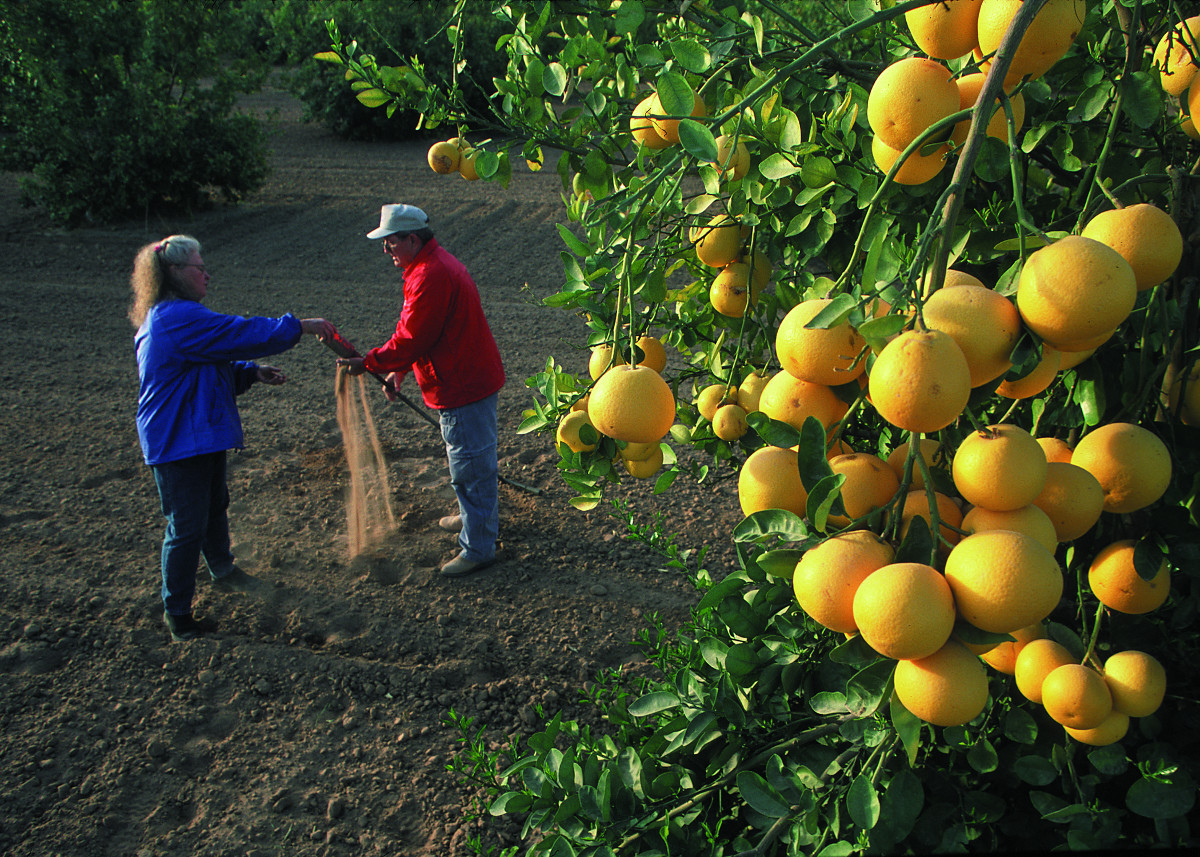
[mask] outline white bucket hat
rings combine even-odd
[[[379,239],[398,232],[411,232],[428,227],[428,217],[422,210],[414,206],[405,204],[388,204],[382,206],[379,227],[366,234],[369,239]]]

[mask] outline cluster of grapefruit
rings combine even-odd
[[[661,442],[675,421],[676,407],[674,395],[662,375],[666,365],[666,352],[661,340],[649,334],[643,334],[635,343],[643,358],[634,366],[624,362],[621,352],[609,344],[599,345],[592,350],[589,362],[589,373],[594,383],[590,391],[575,402],[569,412],[560,420],[556,434],[557,443],[576,453],[591,452],[598,449],[601,434],[619,442],[619,456],[628,472],[636,478],[649,478],[661,469],[664,459]]]
[[[1054,555],[1059,543],[1076,540],[1096,524],[1103,512],[1134,512],[1159,500],[1170,480],[1171,464],[1164,444],[1149,431],[1131,424],[1108,424],[1085,436],[1073,451],[1060,442],[1041,443],[1018,426],[999,424],[968,434],[954,453],[949,467],[957,496],[936,494],[943,546],[941,568],[926,563],[896,562],[894,545],[867,529],[840,531],[806,553],[795,568],[792,583],[798,605],[819,625],[847,635],[857,634],[877,653],[897,660],[894,681],[896,696],[909,711],[929,723],[945,726],[966,724],[985,710],[990,686],[984,664],[1015,677],[1018,689],[1086,744],[1110,743],[1123,737],[1130,717],[1147,716],[1162,702],[1166,675],[1153,657],[1136,651],[1113,655],[1100,672],[1047,637],[1045,622],[1063,597],[1063,573]],[[1170,590],[1166,561],[1152,580],[1143,579],[1133,565],[1134,541],[1122,539],[1100,550],[1087,573],[1090,590],[1101,604],[1117,613],[1144,614],[1162,606]],[[898,486],[907,449],[882,464],[893,469],[884,481],[876,476],[869,484]],[[923,508],[905,502],[902,514],[928,516],[927,488],[908,495]],[[963,627],[1013,639],[1000,643],[972,644]],[[791,452],[770,447],[775,469],[782,471]],[[936,441],[917,453],[937,462]],[[1071,665],[1045,684],[1054,668]],[[757,478],[769,478],[770,470],[758,469]],[[783,478],[770,480],[781,491]]]
[[[868,94],[867,119],[873,133],[872,154],[878,167],[885,173],[892,169],[907,148],[936,124],[978,103],[990,63],[1021,4],[1018,0],[949,0],[908,11],[905,16],[912,38],[926,56],[911,56],[892,63],[879,75]],[[1009,99],[1017,133],[1023,125],[1025,109],[1023,95],[1012,92],[1023,80],[1040,78],[1067,52],[1082,26],[1086,12],[1085,0],[1050,0],[1033,21],[1016,50],[1003,85]],[[903,161],[893,178],[898,184],[915,185],[929,181],[944,169],[953,147],[966,141],[971,123],[965,119],[925,138],[927,143],[912,151]],[[1009,136],[1007,116],[997,100],[985,133],[1006,142]],[[944,63],[971,55],[974,59],[957,78]]]
[[[1200,139],[1194,119],[1200,109],[1200,87],[1197,61],[1200,57],[1200,16],[1193,16],[1179,23],[1162,36],[1156,46],[1153,55],[1153,66],[1158,71],[1163,90],[1170,96],[1179,100],[1178,111],[1181,129],[1191,138]]]
[[[461,136],[434,143],[427,152],[427,160],[431,169],[438,174],[449,174],[457,172],[466,180],[474,181],[479,179],[476,167],[477,150]]]

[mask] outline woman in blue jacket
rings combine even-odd
[[[135,347],[140,379],[137,426],[144,459],[153,471],[166,521],[161,560],[164,619],[175,641],[190,640],[216,626],[193,616],[192,603],[199,560],[203,557],[216,587],[226,591],[249,591],[257,581],[234,565],[227,515],[226,451],[244,446],[242,426],[235,398],[256,382],[279,386],[287,377],[276,367],[256,364],[255,359],[289,350],[307,333],[323,339],[337,332],[324,318],[298,319],[290,313],[278,318],[233,316],[217,313],[202,306],[210,279],[195,238],[176,234],[142,248],[135,258],[129,319],[137,329]]]

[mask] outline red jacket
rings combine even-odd
[[[364,363],[368,371],[380,374],[395,372],[401,376],[412,369],[427,406],[437,409],[460,407],[483,399],[497,392],[505,382],[504,369],[498,349],[482,310],[477,288],[464,264],[430,238],[403,272],[404,305],[394,333],[387,343],[366,353]]]

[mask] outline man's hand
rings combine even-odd
[[[257,380],[268,385],[279,385],[284,384],[287,380],[286,375],[279,369],[275,367],[266,365],[260,365],[257,370]]]
[[[383,379],[388,382],[390,386],[385,385],[383,389],[385,396],[389,401],[393,402],[398,399],[398,394],[399,386],[403,378],[402,374],[391,372]]]
[[[348,373],[353,376],[363,375],[366,371],[363,357],[355,357],[353,358],[338,358],[336,362],[338,366],[344,367]]]

